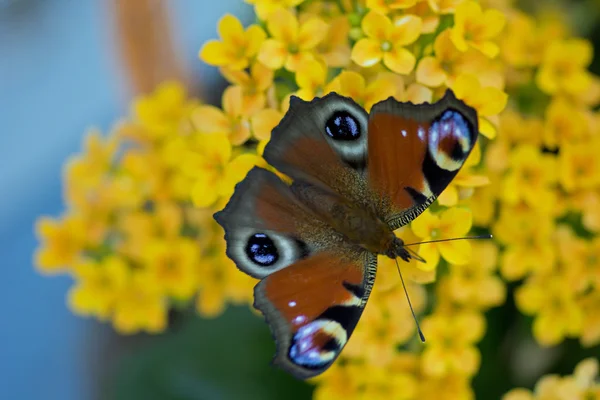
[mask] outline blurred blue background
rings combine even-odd
[[[99,0],[74,1],[68,0],[0,0],[0,119],[2,123],[0,155],[0,187],[4,189],[0,201],[0,234],[2,283],[0,293],[0,397],[7,399],[81,399],[94,397],[97,371],[117,362],[118,356],[104,352],[112,334],[110,328],[72,315],[65,306],[65,294],[71,282],[65,277],[46,278],[37,274],[32,265],[32,255],[37,243],[33,229],[35,218],[42,214],[57,216],[62,212],[61,187],[61,167],[67,157],[79,150],[84,132],[93,125],[106,132],[116,120],[128,113],[129,93],[119,63],[107,3]],[[216,21],[226,12],[233,12],[244,21],[251,19],[250,8],[237,0],[204,1],[194,0],[170,1],[171,20],[192,79],[201,78],[205,89],[219,84],[217,70],[203,65],[196,57],[204,40],[216,37]]]

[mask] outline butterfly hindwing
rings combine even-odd
[[[405,225],[415,218],[431,204],[453,179],[475,145],[478,135],[477,112],[456,98],[451,91],[447,91],[445,96],[436,103],[415,105],[411,103],[402,103],[390,98],[374,105],[369,116],[368,133],[368,184],[377,192],[385,210],[381,213],[393,230]]]
[[[274,359],[274,363],[301,379],[306,379],[321,373],[329,367],[339,355],[353,331],[363,311],[372,288],[375,277],[377,259],[374,254],[366,252],[348,253],[343,259],[338,253],[322,252],[291,265],[268,276],[255,287],[255,307],[264,314],[277,343],[277,352]]]

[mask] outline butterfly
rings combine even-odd
[[[263,314],[275,339],[277,350],[272,362],[302,380],[323,373],[338,357],[358,322],[372,290],[377,268],[377,254],[408,261],[415,256],[393,232],[412,221],[427,208],[454,178],[475,145],[478,135],[477,113],[448,90],[438,102],[417,105],[389,98],[374,105],[369,113],[351,99],[334,93],[306,102],[292,95],[289,110],[272,132],[271,138],[264,151],[265,160],[288,178],[292,184],[266,169],[255,166],[239,184],[225,208],[213,216],[225,230],[226,252],[240,270],[260,280],[254,289],[254,307]]]

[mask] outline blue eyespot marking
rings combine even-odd
[[[332,138],[336,140],[349,141],[359,139],[361,135],[360,126],[356,118],[346,111],[337,111],[327,120],[325,128],[327,134]]]
[[[276,247],[274,243],[266,234],[261,233],[257,233],[249,237],[245,250],[247,255],[252,261],[258,265],[267,267],[276,263],[279,258],[279,255]]]

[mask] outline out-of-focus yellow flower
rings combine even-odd
[[[506,289],[501,279],[494,275],[498,261],[498,250],[497,246],[491,242],[477,243],[472,244],[473,248],[473,255],[471,261],[464,265],[456,265],[452,264],[450,267],[451,272],[447,279],[449,293],[457,304],[467,307],[478,309],[485,309],[502,304],[505,299]]]
[[[470,378],[459,373],[451,373],[440,377],[422,377],[420,383],[419,391],[415,399],[424,400],[474,400],[475,398],[470,382]]]
[[[574,194],[572,200],[574,208],[575,207],[582,212],[582,222],[585,228],[592,232],[596,233],[600,232],[600,193],[596,189],[591,191],[583,191]]]
[[[319,55],[323,60],[327,66],[334,68],[347,66],[350,62],[351,47],[349,41],[350,24],[348,19],[344,16],[340,16],[328,21],[328,27],[327,34],[316,49]]]
[[[440,377],[454,373],[466,376],[471,376],[475,374],[479,366],[480,360],[480,354],[474,344],[481,339],[485,330],[485,321],[479,313],[467,311],[464,311],[450,315],[439,313],[427,317],[423,322],[423,329],[427,334],[426,348],[423,352],[421,362],[421,369],[426,376]]]
[[[496,10],[490,9],[483,11],[480,4],[474,1],[469,0],[457,5],[454,17],[454,25],[451,29],[450,37],[458,50],[464,52],[471,47],[481,52],[488,57],[492,58],[498,55],[500,50],[498,45],[493,41],[503,29],[505,24],[505,15]]]
[[[197,264],[199,263],[199,253],[196,248],[197,245],[193,239],[179,238],[178,237],[167,240],[154,240],[146,243],[143,250],[144,268],[148,274],[148,284],[155,285],[160,292],[180,300],[188,300],[195,292],[198,285],[196,273]]]
[[[559,157],[559,180],[562,186],[566,191],[571,192],[577,189],[590,189],[600,186],[600,159],[597,154],[600,148],[600,140],[596,139],[590,143],[565,144],[561,149]]]
[[[67,216],[60,221],[45,217],[38,220],[36,226],[37,234],[43,244],[41,248],[37,250],[35,257],[35,262],[41,272],[48,273],[54,273],[63,272],[75,262],[82,251],[83,251],[86,240],[86,225],[82,219],[75,216]]]
[[[250,110],[247,106],[243,104],[243,91],[241,86],[230,86],[224,92],[222,98],[222,110],[216,107],[207,105],[199,106],[194,112],[192,116],[193,121],[196,127],[201,133],[214,134],[226,134],[233,145],[238,145],[244,143],[250,136],[250,124],[248,120]]]
[[[115,256],[109,256],[101,262],[97,262],[89,260],[78,263],[74,266],[74,271],[75,275],[78,280],[75,286],[70,289],[69,296],[69,305],[76,312],[83,315],[93,315],[103,320],[108,318],[112,312],[117,298],[118,293],[122,290],[129,278],[129,267],[123,259]]]
[[[145,330],[149,332],[158,332],[165,329],[167,321],[167,302],[154,285],[148,283],[148,278],[141,272],[132,274],[125,285],[118,292],[115,301],[115,307],[112,321],[116,330],[124,334],[129,334],[134,333],[140,330]]]
[[[580,340],[582,346],[588,347],[597,346],[600,342],[600,291],[596,289],[584,295],[580,300],[579,304],[581,307],[584,317],[582,330]]]
[[[251,25],[245,30],[239,20],[231,15],[227,14],[219,20],[218,31],[222,41],[212,40],[205,43],[200,52],[199,57],[205,62],[211,65],[220,66],[226,66],[230,68],[239,70],[246,68],[257,54],[260,47],[266,37],[265,32],[257,25]]]
[[[264,147],[270,138],[272,130],[277,126],[283,117],[283,113],[277,110],[271,108],[267,108],[260,111],[251,118],[252,135],[262,143]],[[257,153],[262,154],[262,151]]]
[[[556,345],[566,337],[574,337],[580,334],[583,324],[583,315],[581,309],[578,305],[575,297],[575,293],[563,284],[564,277],[558,274],[546,275],[538,274],[527,279],[525,283],[517,289],[515,296],[518,307],[525,313],[536,315],[533,326],[533,334],[539,343],[546,346]]]
[[[411,225],[413,232],[424,241],[443,239],[457,238],[465,236],[471,228],[472,222],[472,215],[469,209],[458,207],[454,207],[441,212],[437,215],[428,210],[422,213]],[[440,255],[449,262],[455,264],[464,264],[469,261],[471,254],[471,245],[466,241],[445,241],[447,242],[432,243],[421,246],[420,254],[427,262],[420,265],[422,269],[427,270],[433,269],[437,266]]]
[[[436,37],[434,44],[434,56],[427,56],[422,58],[417,67],[416,72],[416,81],[431,87],[437,87],[445,84],[454,77],[454,65],[460,56],[455,46],[450,38],[450,30],[446,29]]]
[[[600,393],[600,385],[597,380],[598,376],[598,360],[594,358],[587,358],[578,363],[572,375],[561,377],[554,374],[544,376],[536,384],[533,392],[526,389],[518,388],[512,390],[502,397],[502,400],[544,400],[567,399],[595,399]]]
[[[314,51],[316,47],[320,44],[327,34],[327,25],[323,20],[313,17],[305,21],[301,22],[289,11],[285,9],[279,9],[269,14],[267,21],[267,26],[272,38],[267,39],[261,46],[258,58],[263,64],[272,69],[278,69],[282,67],[290,71],[296,71],[297,67],[303,62],[315,58]]]
[[[415,66],[416,58],[405,46],[414,43],[420,36],[422,21],[417,16],[407,15],[400,18],[393,23],[388,17],[375,11],[370,11],[363,19],[361,24],[363,32],[367,37],[359,40],[353,47],[351,57],[354,62],[363,67],[371,67],[383,60],[383,64],[391,70],[400,74],[409,74]]]
[[[591,83],[591,78],[590,74],[586,69],[591,62],[592,58],[593,50],[591,45],[588,41],[580,39],[566,39],[562,41],[557,41],[550,43],[546,51],[541,65],[536,76],[536,82],[540,89],[549,94],[553,94],[563,92],[572,95],[577,95],[584,91]]]
[[[454,82],[452,87],[457,97],[463,100],[469,105],[477,110],[479,118],[479,129],[481,134],[491,139],[495,138],[496,134],[496,127],[490,122],[489,117],[494,116],[501,112],[507,104],[508,96],[505,92],[494,87],[483,87],[477,77],[471,74],[461,74]]]
[[[552,207],[554,194],[552,185],[557,181],[556,159],[552,156],[542,154],[537,148],[527,145],[523,145],[516,148],[512,153],[510,157],[510,161],[511,169],[505,178],[501,198],[508,204],[515,205],[521,201],[523,201],[533,208],[541,206],[539,199],[544,198],[544,207]]]
[[[589,122],[584,112],[570,101],[563,97],[555,97],[547,108],[545,114],[544,141],[547,146],[551,148],[555,148],[559,145],[573,143],[587,137],[589,133]]]
[[[532,67],[539,65],[542,59],[546,45],[551,39],[544,35],[544,31],[538,29],[533,18],[521,12],[516,11],[508,20],[507,28],[501,38],[502,55],[509,65],[517,68]]]

